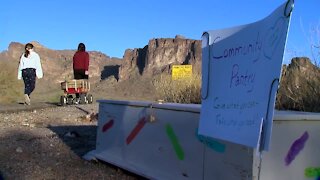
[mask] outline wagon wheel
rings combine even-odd
[[[61,96],[60,99],[60,105],[62,106],[66,105],[67,101],[66,97],[65,96]]]
[[[80,94],[80,104],[86,104],[87,100],[86,98],[86,94]]]
[[[87,97],[88,104],[92,104],[93,100],[93,98],[92,94],[88,94]]]
[[[73,96],[72,95],[68,95],[67,99],[67,103],[68,105],[72,105],[73,103]]]

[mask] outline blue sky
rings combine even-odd
[[[115,1],[97,0],[57,0],[53,1],[39,0],[28,1],[6,0],[1,3],[0,12],[0,51],[6,50],[10,42],[15,42],[26,43],[32,41],[36,41],[49,48],[58,50],[67,49],[76,49],[79,42],[84,42],[89,50],[93,50],[100,51],[112,57],[122,57],[126,48],[143,48],[151,38],[173,38],[178,34],[191,39],[200,39],[203,31],[225,28],[254,22],[262,19],[270,14],[280,5],[286,1],[282,0],[231,0],[227,1],[217,0],[185,0],[181,1],[165,0],[119,0]],[[295,0],[295,7],[292,15],[292,19],[287,42],[286,54],[284,62],[288,62],[291,56],[310,56],[309,44],[307,37],[311,26],[320,24],[320,0]]]

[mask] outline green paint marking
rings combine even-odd
[[[170,124],[166,124],[166,132],[172,144],[177,156],[178,156],[178,159],[183,160],[184,158],[184,153],[182,148],[179,143],[177,138],[173,130],[173,129]]]
[[[309,178],[316,177],[320,176],[320,167],[308,167],[310,168],[306,168],[305,171],[305,176]]]

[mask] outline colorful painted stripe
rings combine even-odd
[[[175,134],[173,130],[173,129],[170,124],[166,124],[166,132],[171,142],[171,144],[172,144],[176,154],[178,158],[178,159],[183,160],[184,158],[184,152],[182,148],[179,143],[178,139]]]
[[[142,117],[138,122],[138,123],[135,127],[131,132],[129,136],[128,136],[126,140],[126,144],[129,145],[136,136],[144,126],[146,123],[145,117]]]
[[[198,135],[197,133],[197,139],[211,149],[215,151],[220,153],[224,153],[226,148],[226,145],[219,142],[209,137],[204,136],[202,135]]]
[[[320,176],[320,167],[308,167],[310,168],[306,168],[304,174],[305,172],[305,176],[308,178],[311,178],[316,177],[318,180]]]
[[[103,126],[102,131],[102,132],[106,132],[108,130],[113,126],[114,122],[114,120],[112,119],[110,120]]]
[[[285,162],[286,166],[290,165],[291,163],[296,157],[304,147],[309,137],[309,136],[308,132],[304,132],[304,134],[292,144],[285,158]]]

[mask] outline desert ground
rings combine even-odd
[[[58,106],[54,104],[35,103],[30,106],[25,106],[21,104],[2,106],[0,109],[0,167],[1,179],[126,179],[130,180],[143,178],[136,175],[104,162],[98,161],[86,161],[81,157],[95,148],[98,106],[98,103],[80,105]]]
[[[44,90],[40,80],[37,84],[36,89],[31,96],[31,106],[23,105],[23,96],[16,102],[8,104],[0,104],[0,180],[5,179],[126,179],[131,180],[144,178],[124,170],[102,161],[88,161],[82,158],[88,152],[95,149],[96,137],[97,121],[99,110],[97,100],[101,99],[138,100],[149,100],[153,98],[150,89],[144,87],[143,84],[136,83],[131,85],[118,83],[117,85],[113,85],[110,81],[103,82],[93,86],[91,92],[95,101],[91,104],[71,105],[61,106],[59,103],[59,86],[53,94]],[[46,99],[49,93],[50,99]],[[56,101],[54,101],[52,97],[56,97]],[[136,94],[134,97],[132,93]]]

